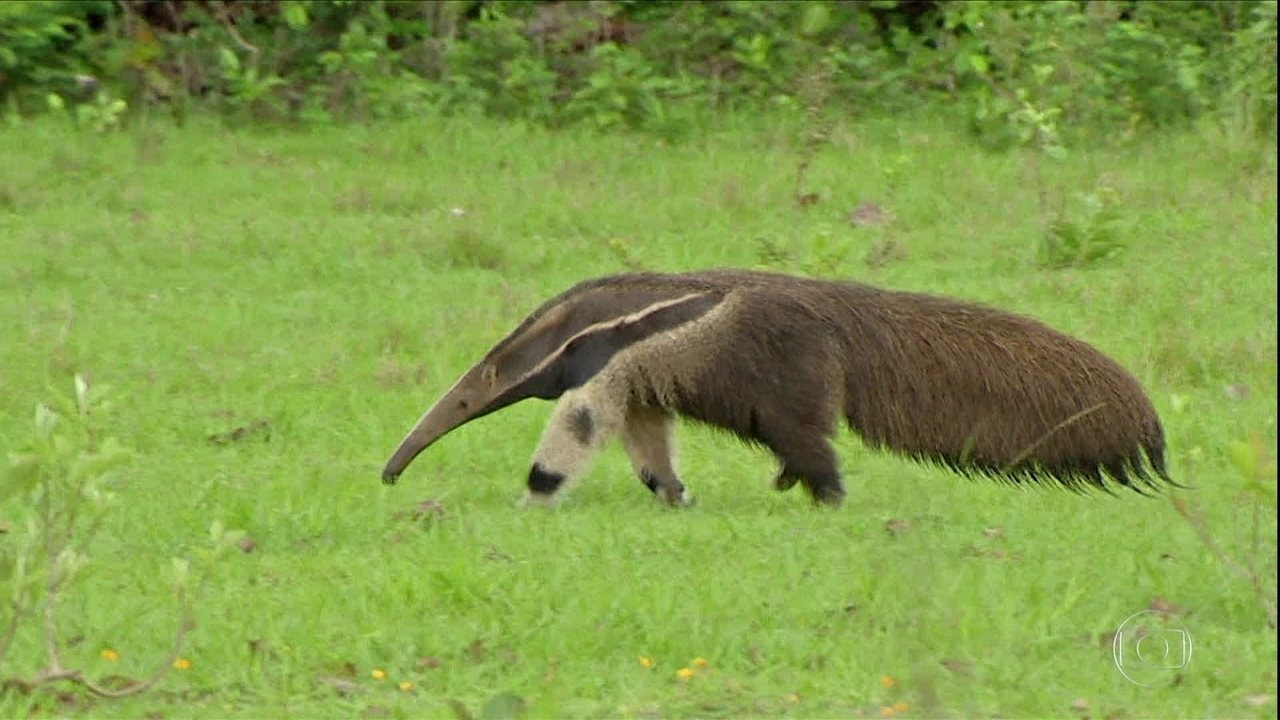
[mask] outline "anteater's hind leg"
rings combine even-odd
[[[829,440],[835,433],[839,409],[833,399],[842,396],[842,389],[828,387],[827,379],[833,374],[799,367],[795,376],[794,391],[778,393],[778,397],[756,404],[751,413],[748,435],[773,451],[783,466],[773,482],[776,490],[785,491],[801,483],[815,502],[831,505],[841,505],[846,495],[839,471],[838,457]]]
[[[830,505],[839,505],[843,503],[846,493],[839,473],[836,453],[828,440],[820,436],[810,436],[805,438],[793,437],[781,442],[770,443],[770,447],[778,456],[783,466],[774,485],[781,491],[792,487],[798,482],[804,486],[814,501]]]
[[[636,473],[647,488],[670,505],[683,505],[687,503],[685,489],[674,466],[674,423],[669,413],[658,408],[637,407],[628,414],[622,436],[622,441]]]
[[[836,452],[826,438],[819,437],[781,450],[774,448],[782,462],[782,472],[778,473],[777,488],[792,487],[799,481],[814,500],[831,505],[838,505],[845,501],[845,484],[841,482],[836,457]]]
[[[784,492],[793,488],[799,481],[799,476],[787,474],[785,468],[779,471],[778,475],[774,478],[774,487],[777,491]]]
[[[604,445],[619,433],[623,426],[624,418],[623,405],[610,395],[608,386],[602,383],[589,383],[580,388],[564,393],[558,402],[535,455],[527,480],[528,488],[526,502],[553,504],[562,490],[585,473]]]

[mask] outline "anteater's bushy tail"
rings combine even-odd
[[[938,463],[964,475],[984,475],[1012,482],[1055,482],[1072,490],[1103,489],[1119,484],[1143,494],[1164,484],[1180,487],[1165,470],[1165,436],[1155,409],[1138,381],[1118,364],[1089,345],[1028,318],[930,296],[882,292],[873,304],[862,299],[857,327],[847,340],[845,415],[851,427],[870,444],[922,461]]]

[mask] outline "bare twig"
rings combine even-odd
[[[56,670],[48,669],[40,672],[30,680],[24,680],[16,678],[9,678],[0,683],[0,687],[14,688],[26,694],[30,693],[45,684],[61,681],[79,681],[81,677],[81,671],[75,670]]]
[[[32,679],[9,678],[0,682],[0,687],[14,687],[25,693],[29,693],[44,685],[59,682],[69,682],[80,686],[97,696],[112,699],[127,697],[144,691],[152,687],[163,679],[180,656],[188,634],[195,624],[193,608],[184,591],[179,589],[178,598],[183,610],[170,653],[149,678],[120,689],[112,689],[104,687],[85,677],[83,671],[63,668],[58,665],[56,660],[51,658],[50,667],[40,671]]]
[[[132,32],[134,20],[133,3],[129,0],[116,0],[121,10],[121,14],[124,20],[124,32],[127,37],[132,37]]]
[[[1270,597],[1260,575],[1228,555],[1210,534],[1203,520],[1184,499],[1175,497],[1171,500],[1177,512],[1185,519],[1208,549],[1228,568],[1251,585],[1263,607],[1269,627],[1273,629],[1277,628],[1277,608],[1275,599]]]
[[[800,207],[807,207],[818,200],[818,193],[806,192],[807,177],[812,161],[821,147],[830,140],[832,120],[824,112],[826,102],[830,93],[829,81],[833,72],[833,65],[824,57],[815,66],[802,81],[799,93],[805,104],[805,131],[800,149],[796,175],[795,198]]]
[[[42,524],[42,542],[47,572],[46,583],[46,595],[44,611],[44,636],[45,650],[51,668],[56,671],[61,669],[57,639],[56,600],[60,585],[57,563],[58,551],[54,546],[53,511],[53,481],[46,477],[43,481],[44,491],[41,495],[40,509]]]
[[[77,681],[87,689],[97,695],[108,698],[120,698],[136,694],[146,690],[158,683],[164,678],[180,655],[188,633],[195,625],[194,612],[184,590],[179,589],[178,597],[183,609],[174,637],[172,648],[167,658],[162,662],[148,679],[119,690],[111,690],[100,686],[81,676]]]
[[[179,70],[182,81],[182,91],[180,101],[185,101],[186,97],[193,92],[193,85],[187,43],[183,42],[176,53]],[[176,4],[173,0],[167,0],[165,6],[177,31],[185,38],[183,31],[183,22]]]
[[[214,8],[228,33],[236,42],[241,48],[255,56],[261,52],[258,48],[244,39],[239,33],[227,9],[225,2],[217,2],[212,5]]]
[[[1032,453],[1056,433],[1086,416],[1104,408],[1107,403],[1103,402],[1084,409],[1072,415],[1060,422],[1023,450],[1005,466],[1005,471],[1011,470]]]
[[[62,595],[75,572],[76,557],[68,554],[73,551],[78,537],[85,542],[96,534],[106,516],[105,511],[85,518],[82,511],[88,501],[86,480],[68,487],[57,487],[54,479],[45,474],[34,512],[38,516],[39,528],[30,550],[43,562],[43,576],[34,579],[43,585],[44,595],[40,609],[35,606],[25,584],[19,585],[10,601],[13,613],[0,630],[0,660],[4,659],[23,620],[40,613],[46,665],[30,679],[14,678],[0,679],[0,688],[14,688],[27,693],[49,683],[66,682],[78,684],[97,696],[108,698],[124,697],[145,691],[163,679],[180,654],[188,633],[194,626],[194,603],[190,600],[185,580],[178,585],[179,624],[174,634],[172,651],[149,678],[119,689],[106,688],[86,677],[82,670],[63,667],[59,623]],[[64,500],[56,490],[67,490],[76,500]],[[86,432],[86,441],[91,448],[95,445],[93,435]]]
[[[44,630],[45,648],[51,671],[61,670],[60,653],[58,640],[57,609],[58,594],[61,583],[57,569],[51,569],[47,587],[47,594],[44,605]]]
[[[13,614],[9,621],[8,625],[0,636],[0,664],[2,664],[13,641],[22,619],[30,613],[29,608],[25,607],[25,599],[21,590],[20,595],[14,599],[11,607]]]

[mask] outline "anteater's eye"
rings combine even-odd
[[[469,404],[466,400],[463,400],[459,401],[459,408],[463,410],[467,410],[469,408]]]

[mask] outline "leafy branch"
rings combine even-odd
[[[31,693],[45,685],[62,682],[75,684],[102,698],[118,698],[140,693],[159,683],[180,656],[195,620],[188,560],[174,559],[175,585],[179,616],[168,654],[145,679],[120,688],[109,688],[66,662],[60,626],[62,605],[89,559],[86,553],[116,500],[111,490],[118,478],[118,471],[134,456],[113,437],[101,437],[96,421],[110,409],[105,387],[92,387],[84,377],[76,374],[73,401],[59,400],[57,410],[42,403],[35,408],[33,437],[22,449],[10,453],[4,475],[0,477],[0,511],[22,519],[4,539],[10,546],[0,560],[0,597],[7,597],[0,620],[0,668],[7,668],[15,639],[24,628],[38,624],[44,658],[43,667],[28,678],[0,675],[0,687]],[[214,551],[202,556],[209,561],[234,538],[214,523]]]
[[[1274,508],[1276,467],[1274,459],[1268,459],[1261,438],[1255,438],[1250,442],[1236,442],[1230,449],[1233,463],[1244,479],[1245,485],[1240,495],[1244,505],[1250,508],[1251,520],[1251,555],[1258,559],[1258,563],[1249,563],[1232,556],[1214,537],[1202,512],[1180,497],[1173,498],[1174,508],[1187,522],[1211,554],[1235,575],[1251,586],[1265,614],[1268,626],[1274,630],[1277,626],[1277,603],[1273,567],[1269,575],[1263,568],[1254,566],[1275,558],[1274,552],[1263,552],[1260,516],[1270,498],[1270,505]]]

